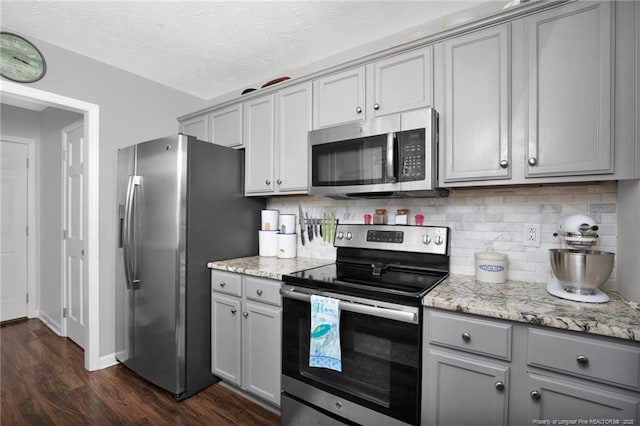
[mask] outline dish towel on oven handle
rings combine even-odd
[[[309,363],[309,367],[320,367],[342,372],[342,367],[339,328],[340,315],[339,306],[339,300],[322,296],[311,295],[311,310],[310,344]]]

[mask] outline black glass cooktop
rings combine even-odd
[[[313,289],[391,302],[408,303],[412,305],[419,305],[423,296],[448,275],[442,272],[414,271],[409,271],[405,268],[400,268],[392,266],[383,266],[378,270],[368,264],[358,265],[337,263],[288,274],[283,276],[283,281],[288,284]]]

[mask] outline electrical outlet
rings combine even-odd
[[[523,229],[523,246],[536,247],[540,247],[541,242],[540,241],[540,224],[524,224]]]

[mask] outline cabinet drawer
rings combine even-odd
[[[281,297],[279,292],[282,282],[273,280],[247,276],[245,280],[246,298],[252,300],[279,306],[281,305]]]
[[[508,324],[437,312],[430,311],[427,325],[430,329],[430,343],[451,347],[479,354],[507,360],[511,360],[511,349],[512,327]]]
[[[554,370],[581,377],[590,378],[607,383],[620,385],[636,389],[640,389],[640,348],[598,340],[593,338],[569,335],[562,333],[533,329],[529,329],[528,336],[527,361],[528,365]]]
[[[240,297],[242,294],[242,284],[241,286],[242,276],[234,273],[216,270],[211,270],[211,283],[212,291],[233,295]]]

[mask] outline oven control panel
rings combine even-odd
[[[449,240],[450,228],[446,227],[430,226],[384,225],[339,224],[336,231],[334,246],[339,247],[374,249],[449,255]]]

